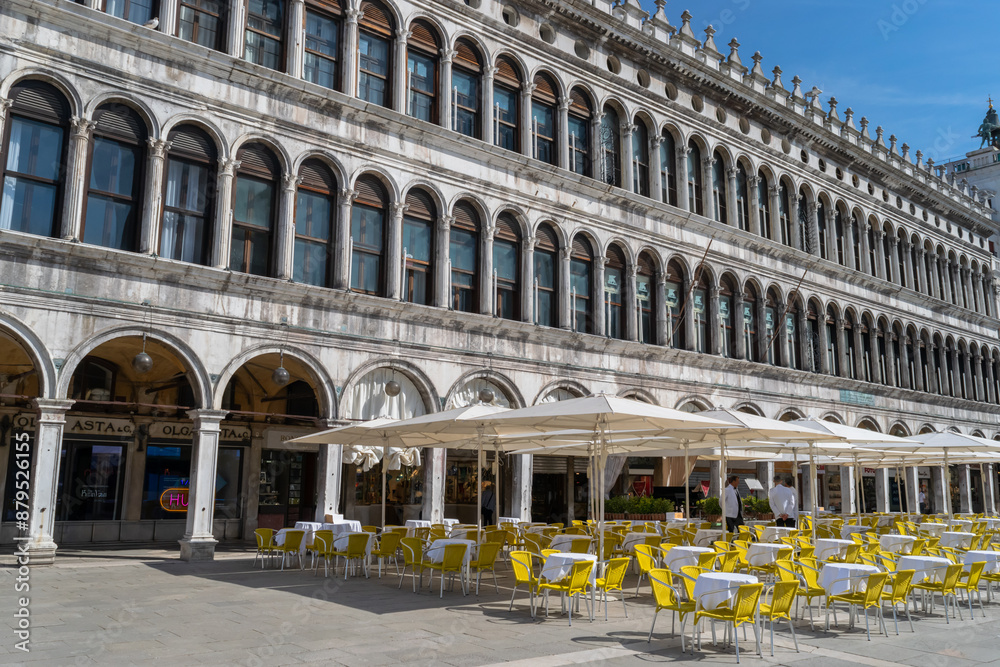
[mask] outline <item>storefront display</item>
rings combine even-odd
[[[56,518],[60,521],[97,521],[116,520],[121,518],[123,477],[120,473],[124,471],[124,446],[117,444],[79,440],[68,440],[63,443],[60,465],[60,475],[57,496]]]
[[[188,444],[167,444],[163,442],[147,446],[142,501],[141,520],[160,520],[184,518],[187,510],[190,464],[192,446]],[[241,488],[242,484],[244,447],[220,447],[216,467],[215,510],[214,515],[216,519],[233,519],[242,517]]]
[[[258,527],[279,529],[291,525],[300,520],[312,520],[315,515],[316,489],[316,466],[317,454],[310,452],[301,452],[286,450],[269,450],[263,450],[259,478],[258,505]]]

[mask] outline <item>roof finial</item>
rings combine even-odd
[[[988,97],[989,108],[991,109],[993,108],[992,99],[991,97]]]

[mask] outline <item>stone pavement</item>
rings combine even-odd
[[[624,618],[620,601],[610,604],[610,621],[589,622],[584,613],[569,627],[554,598],[550,619],[532,621],[527,610],[527,596],[519,591],[513,612],[507,611],[513,577],[500,565],[500,593],[495,593],[491,578],[484,578],[479,597],[446,589],[443,600],[434,592],[411,593],[409,575],[397,591],[398,576],[359,578],[328,578],[295,568],[284,571],[252,569],[252,552],[221,550],[214,562],[195,564],[178,561],[176,549],[60,550],[56,566],[31,568],[31,653],[14,649],[15,575],[13,567],[0,567],[0,616],[11,629],[1,629],[0,664],[59,665],[276,665],[310,663],[334,665],[439,664],[470,666],[501,664],[550,666],[587,663],[619,665],[696,660],[704,664],[736,664],[732,648],[711,645],[706,631],[701,652],[681,654],[678,639],[670,639],[671,615],[661,612],[654,641],[646,644],[653,608],[649,588],[644,583],[639,599],[627,599],[629,619]],[[1000,605],[987,605],[985,620],[981,615],[946,625],[944,617],[914,614],[915,634],[904,621],[897,638],[889,616],[890,638],[875,635],[868,643],[863,629],[846,630],[842,613],[840,629],[810,631],[808,621],[796,624],[801,653],[795,653],[787,628],[779,629],[774,659],[765,644],[763,660],[753,653],[752,631],[740,647],[743,665],[807,663],[812,667],[847,664],[937,667],[1000,663]],[[635,578],[626,580],[634,594]]]

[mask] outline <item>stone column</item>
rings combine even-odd
[[[565,97],[558,103],[558,117],[555,135],[556,136],[557,164],[560,167],[567,170],[572,170],[570,150],[570,144],[568,128],[568,112],[571,102],[570,97]]]
[[[916,290],[915,276],[914,275],[912,257],[912,245],[908,240],[903,242],[904,263],[901,269],[907,287],[911,289]]]
[[[904,473],[906,488],[906,507],[909,512],[920,512],[919,499],[919,472],[917,467],[908,467],[904,469]]]
[[[758,190],[760,180],[760,176],[752,175],[747,177],[747,187],[749,218],[749,232],[759,236],[761,228],[761,222],[759,219]]]
[[[622,188],[630,192],[634,192],[634,161],[635,157],[632,148],[632,135],[636,129],[635,125],[628,121],[622,121],[620,124],[620,136],[622,171]]]
[[[440,89],[438,99],[438,116],[440,125],[449,130],[455,129],[452,117],[453,110],[452,108],[454,88],[452,74],[453,59],[458,51],[454,49],[441,48],[439,53]]]
[[[927,294],[936,298],[942,298],[938,269],[938,258],[935,252],[933,250],[924,253],[926,263],[925,270],[929,269],[930,276],[927,290]]]
[[[319,454],[317,463],[318,473],[317,498],[315,521],[322,522],[327,514],[340,514],[339,508],[342,482],[342,445],[328,445],[319,445]],[[331,423],[330,428],[334,427]]]
[[[854,244],[855,232],[854,228],[855,222],[855,217],[849,214],[844,222],[844,250],[846,266],[851,269],[857,270],[855,258],[855,249]]]
[[[437,228],[434,240],[434,259],[432,284],[434,292],[433,305],[443,308],[449,308],[451,296],[450,253],[450,227],[455,217],[443,215],[437,219]]]
[[[959,482],[959,500],[960,506],[958,510],[961,513],[972,513],[972,493],[971,495],[972,486],[970,472],[970,466],[966,464],[956,466]]]
[[[594,329],[593,333],[600,335],[606,335],[606,301],[607,297],[605,291],[605,265],[607,260],[605,256],[599,256],[594,258],[593,264],[595,276],[595,288],[593,291],[593,297],[590,303],[593,315]]]
[[[931,293],[927,282],[925,270],[925,257],[923,247],[918,245],[916,248],[916,269],[912,285],[917,292],[927,294]]]
[[[885,377],[883,378],[886,385],[892,387],[898,386],[895,370],[895,358],[893,342],[894,334],[890,331],[882,331],[885,350]]]
[[[200,409],[188,411],[188,416],[193,421],[192,430],[194,434],[189,477],[188,504],[185,533],[180,541],[180,559],[188,561],[213,560],[216,541],[213,535],[213,520],[216,478],[216,469],[221,421],[228,415],[227,411]]]
[[[805,214],[807,229],[807,234],[809,239],[810,253],[817,257],[821,257],[820,246],[820,242],[817,212],[817,207],[815,202],[805,202],[806,214]]]
[[[334,288],[344,290],[350,290],[351,267],[352,257],[351,226],[352,208],[353,200],[357,193],[350,188],[340,190],[335,235],[335,246],[336,260],[334,268]]]
[[[591,136],[594,139],[590,142],[589,149],[589,155],[592,168],[592,175],[597,180],[603,182],[604,176],[602,172],[603,158],[603,145],[601,139],[602,134],[601,131],[604,114],[601,112],[595,112],[591,121]]]
[[[808,237],[808,230],[805,230],[806,238],[802,238],[803,231],[799,227],[799,198],[792,193],[789,193],[789,202],[790,210],[788,211],[789,219],[789,223],[791,234],[792,246],[797,249],[808,251],[808,248],[804,247],[804,242]]]
[[[839,377],[844,378],[850,377],[851,373],[849,366],[850,360],[847,353],[848,343],[846,330],[842,319],[835,322],[835,333],[838,342],[837,349],[837,353],[839,357]]]
[[[951,395],[960,398],[962,397],[962,386],[961,367],[959,361],[957,347],[954,347],[949,350],[951,358],[951,374],[952,390]]]
[[[496,120],[494,104],[494,77],[498,70],[498,67],[484,67],[482,77],[483,92],[482,137],[484,142],[494,146],[496,142],[494,133]]]
[[[949,303],[953,302],[951,287],[952,287],[948,259],[942,255],[938,255],[938,262],[939,284],[941,287],[941,299]]]
[[[875,470],[876,482],[876,512],[888,512],[890,507],[890,494],[889,473],[888,469],[880,468]]]
[[[926,391],[933,394],[940,393],[936,369],[937,361],[937,350],[935,344],[932,342],[925,345],[924,352],[927,362],[927,370],[928,384]]]
[[[243,2],[228,3],[229,13],[227,29],[227,54],[233,57],[242,59],[244,57],[245,41],[245,37],[244,33],[245,29],[245,8]]]
[[[54,540],[54,524],[56,515],[59,469],[66,412],[72,407],[74,401],[36,398],[33,403],[37,416],[37,427],[33,438],[29,441],[32,452],[30,473],[32,482],[29,491],[30,505],[27,511],[27,550],[31,565],[54,564],[57,546]],[[17,452],[22,452],[23,443],[13,443]]]
[[[855,377],[862,381],[865,377],[864,350],[863,348],[861,330],[862,325],[861,322],[855,322],[851,332],[854,337],[854,347],[855,353],[854,357],[855,371]]]
[[[881,228],[877,226],[873,228],[873,239],[875,247],[875,274],[877,278],[886,279],[885,273],[884,248],[882,241],[883,234]]]
[[[838,263],[837,250],[836,217],[836,210],[831,207],[823,209],[826,220],[827,252],[829,260],[835,263]]]
[[[393,45],[394,62],[393,83],[392,107],[396,112],[409,115],[409,89],[408,82],[409,78],[407,44],[412,32],[398,27],[396,31],[396,38]]]
[[[971,280],[971,272],[969,268],[962,266],[959,269],[960,278],[963,288],[965,297],[963,300],[963,305],[966,309],[977,310],[975,296]]]
[[[768,492],[773,488],[774,468],[774,462],[758,462],[756,465],[756,475],[757,479],[765,489],[764,493],[764,497],[767,497]]]
[[[694,295],[691,286],[691,277],[686,277],[682,286],[686,301],[686,306],[682,314],[684,319],[683,328],[684,326],[686,347],[688,351],[695,351],[697,347],[694,305]]]
[[[154,139],[148,139],[147,177],[144,189],[145,193],[145,206],[143,207],[139,248],[140,253],[147,254],[155,254],[159,246],[159,235],[162,216],[163,198],[163,178],[165,157],[171,146],[169,141]]]
[[[73,116],[71,120],[71,135],[65,172],[66,188],[61,236],[65,240],[79,241],[82,235],[83,200],[87,189],[87,159],[91,133],[96,124],[92,121]]]
[[[359,34],[358,33],[358,23],[361,17],[361,11],[356,7],[352,6],[344,10],[343,37],[343,42],[341,46],[340,66],[342,70],[343,92],[350,96],[356,96],[358,83],[358,64],[357,55]]]
[[[573,456],[567,456],[565,460],[566,465],[565,486],[564,490],[566,498],[566,518],[565,525],[569,526],[575,518],[575,464]]]
[[[902,284],[900,264],[898,260],[898,245],[899,241],[897,236],[894,235],[889,237],[890,245],[890,262],[892,273],[893,283]]]
[[[441,523],[444,517],[444,487],[446,475],[446,450],[441,448],[424,448],[423,474],[424,478],[424,488],[422,501],[421,518],[436,523]]]
[[[720,480],[721,473],[720,472],[721,461],[710,461],[709,483],[709,497],[713,497],[719,499],[721,495]]]
[[[771,185],[768,189],[768,193],[770,205],[770,224],[771,240],[781,243],[781,228],[779,202],[779,195],[780,189],[778,185]]]
[[[234,176],[240,165],[240,161],[232,159],[220,158],[217,182],[217,191],[215,209],[215,231],[212,242],[212,257],[211,262],[213,267],[224,269],[229,267],[232,236],[232,220],[233,210],[232,205]]]
[[[712,220],[716,219],[715,204],[713,189],[713,178],[712,169],[715,162],[714,157],[704,157],[702,160],[702,184],[704,207],[703,209],[705,218]]]
[[[922,366],[921,343],[918,337],[917,339],[910,339],[912,347],[910,351],[913,361],[913,370],[911,378],[912,382],[911,388],[921,392],[925,391]]]
[[[957,263],[949,260],[947,264],[947,274],[949,278],[949,287],[952,296],[951,300],[954,305],[962,307],[962,300],[960,280],[958,273],[959,268]]]
[[[176,36],[177,32],[178,0],[161,0],[159,10],[159,31],[167,35]]]
[[[985,464],[986,479],[983,485],[989,489],[989,505],[986,510],[993,516],[996,516],[998,511],[998,483],[997,470],[995,464]]]
[[[275,248],[275,277],[282,280],[291,280],[293,274],[295,226],[295,213],[297,188],[301,181],[295,174],[285,173],[282,180],[282,188],[279,205],[279,212]]]
[[[5,123],[7,115],[7,111],[13,104],[12,100],[0,97],[0,137],[4,136]]]
[[[830,362],[828,352],[830,346],[829,335],[827,330],[825,314],[817,313],[818,344],[820,348],[818,356],[819,358],[819,365],[818,372],[825,374],[833,374],[833,370],[830,366]],[[799,335],[800,339],[807,334],[800,324]],[[801,314],[804,320],[806,315],[803,311]]]
[[[742,290],[738,290],[733,296],[733,307],[730,315],[734,332],[734,358],[743,360],[747,359],[744,313],[745,304]]]
[[[799,462],[798,471],[801,475],[801,500],[798,507],[800,517],[806,514],[811,514],[813,505],[818,505],[818,499],[814,492],[810,467],[807,461],[803,462]]]
[[[775,366],[790,368],[785,316],[785,303],[777,301],[775,303],[775,311],[776,317],[773,341],[771,343],[774,349]]]
[[[535,310],[536,306],[534,296],[534,284],[535,278],[533,256],[536,239],[532,237],[526,237],[521,245],[521,274],[522,278],[520,286],[521,316],[521,321],[531,323],[535,321],[536,315]]]
[[[708,349],[710,354],[719,355],[722,353],[721,326],[721,319],[719,315],[719,301],[720,291],[718,287],[712,287],[708,290],[707,319],[708,323],[709,343]]]
[[[532,110],[532,94],[536,87],[535,83],[528,81],[524,81],[521,85],[521,92],[519,101],[521,122],[520,125],[520,132],[521,154],[535,159],[534,142],[534,126]]]
[[[868,233],[871,225],[866,221],[862,221],[860,227],[860,232],[859,236],[861,243],[861,249],[860,254],[863,272],[868,275],[874,275],[871,264],[871,250],[869,246],[869,237]]]
[[[624,338],[630,341],[637,342],[639,338],[639,307],[637,301],[637,292],[636,288],[637,270],[635,264],[631,264],[626,267],[624,281],[621,287],[622,313],[624,320]]]
[[[649,143],[649,159],[651,179],[651,189],[650,194],[652,198],[658,201],[663,199],[662,194],[665,186],[661,169],[660,149],[663,139],[662,135],[658,134],[651,136]]]
[[[511,460],[513,467],[513,483],[512,496],[510,500],[512,516],[522,521],[531,521],[533,469],[533,460],[531,454],[514,454],[507,457]]]
[[[661,273],[657,278],[655,289],[655,307],[654,311],[656,318],[655,328],[656,332],[656,338],[655,342],[657,345],[666,346],[670,344],[670,321],[667,315],[666,294],[666,281],[665,276]]]
[[[688,186],[688,164],[687,157],[691,149],[686,146],[676,146],[675,150],[677,166],[677,186],[678,208],[689,211],[692,210],[693,203],[689,201]]]
[[[987,401],[991,403],[996,403],[997,401],[995,377],[994,364],[992,360],[988,360],[986,367]]]
[[[929,499],[932,513],[943,513],[947,511],[946,496],[949,487],[944,468],[939,466],[935,466],[930,468],[931,477]]]
[[[483,229],[481,249],[481,261],[480,265],[482,268],[479,289],[480,313],[490,315],[496,315],[494,304],[496,296],[493,284],[494,265],[493,258],[493,242],[495,231],[495,225],[488,223]]]
[[[570,269],[571,265],[571,247],[564,247],[559,250],[560,266],[558,274],[558,288],[559,324],[560,328],[574,330],[575,326],[574,321],[575,315],[573,311],[574,306],[571,285]]]
[[[286,72],[294,78],[303,78],[303,70],[305,42],[305,5],[304,0],[291,0],[288,9],[289,13],[288,28],[288,43],[286,49]]]
[[[730,167],[726,169],[727,187],[726,194],[727,196],[728,224],[735,227],[739,228],[739,217],[737,191],[737,183],[738,169]]]
[[[972,373],[971,362],[971,355],[967,350],[962,359],[961,369],[959,369],[959,374],[961,381],[958,386],[959,390],[956,393],[964,398],[974,400],[975,396],[974,381],[974,377]]]
[[[843,465],[839,466],[840,474],[841,498],[841,515],[854,515],[857,511],[860,498],[855,498],[856,480],[854,467],[850,465]]]
[[[900,369],[899,386],[906,389],[913,389],[913,379],[910,367],[910,340],[909,336],[904,334],[899,346],[900,350]]]
[[[406,204],[395,203],[390,206],[391,220],[387,233],[386,282],[386,297],[391,299],[398,300],[402,299],[402,280],[404,268],[402,238],[403,216],[408,208]]]

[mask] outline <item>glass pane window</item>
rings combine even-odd
[[[232,238],[230,269],[257,275],[267,275],[269,263],[272,218],[274,209],[274,186],[271,182],[240,175],[237,181]]]
[[[603,159],[602,172],[602,180],[609,185],[621,186],[621,162],[620,158],[621,152],[618,115],[612,110],[606,107],[601,122],[601,135],[600,140]]]
[[[577,258],[572,258],[570,268],[570,280],[573,305],[574,331],[586,333],[590,331],[589,320],[589,304],[591,289],[591,266],[590,262]]]
[[[154,0],[106,0],[105,7],[105,12],[110,15],[118,17],[140,25],[145,24],[153,18],[154,10]]]
[[[706,289],[694,289],[692,293],[692,312],[695,322],[695,340],[696,344],[695,351],[702,353],[708,353],[709,349],[708,306],[708,297]]]
[[[533,135],[535,143],[534,150],[535,159],[554,165],[556,159],[555,146],[555,110],[552,106],[536,101],[532,101],[532,113]]]
[[[0,196],[0,229],[26,232],[44,236],[54,236],[63,150],[64,130],[59,126],[19,117],[12,116],[3,186]]]
[[[581,117],[570,115],[568,119],[568,130],[570,146],[570,167],[575,173],[590,176],[589,137],[589,120]]]
[[[234,210],[234,217],[239,223],[269,229],[271,225],[271,219],[274,203],[274,185],[270,182],[241,175],[237,180]]]
[[[493,246],[494,269],[496,273],[496,300],[497,306],[495,315],[507,319],[514,319],[518,316],[516,310],[517,288],[518,256],[518,246],[515,242],[505,239],[495,239]]]
[[[58,520],[65,521],[84,520],[88,521],[117,520],[121,518],[122,493],[124,473],[124,454],[122,445],[102,444],[92,444],[84,442],[64,442],[61,450],[60,473],[58,486],[56,514]]]
[[[359,99],[381,106],[387,106],[388,79],[390,43],[385,39],[369,33],[362,32],[359,36],[359,71],[358,94]]]
[[[557,280],[556,273],[556,255],[552,252],[541,250],[536,250],[533,255],[535,284],[535,323],[540,325],[553,327],[558,326],[558,316],[556,310],[555,292]]]
[[[765,309],[765,315],[764,343],[766,346],[766,363],[773,365],[777,364],[774,343],[778,314],[775,308],[768,305]]]
[[[634,193],[649,197],[649,180],[649,145],[647,132],[645,126],[639,120],[631,136],[633,157],[633,181],[632,188]]]
[[[303,75],[306,80],[333,89],[337,87],[337,64],[339,37],[339,22],[329,16],[308,9],[306,15],[305,54],[303,66]]]
[[[138,213],[133,190],[141,153],[138,147],[102,137],[95,137],[93,151],[90,183],[83,237],[83,242],[123,250],[135,250],[138,219]]]
[[[293,281],[320,286],[328,286],[328,280],[330,260],[331,222],[333,211],[333,203],[330,197],[320,193],[299,189],[296,204],[296,235],[294,248]]]
[[[621,269],[609,267],[605,269],[604,303],[606,310],[606,329],[605,333],[608,337],[619,339],[623,337],[624,328],[622,318],[622,300],[623,290]]]
[[[253,63],[277,70],[282,69],[281,57],[282,53],[281,40],[284,21],[282,0],[248,0],[247,11],[247,26],[245,48],[245,59]]]
[[[513,151],[517,151],[518,91],[498,85],[494,89],[494,98],[496,121],[496,128],[495,145]]]
[[[450,235],[450,257],[452,269],[451,275],[452,291],[452,306],[454,310],[466,312],[474,312],[476,303],[475,296],[475,280],[477,268],[478,234],[469,230],[457,228],[452,228]]]
[[[681,320],[684,296],[681,283],[669,280],[665,282],[665,298],[668,332],[668,345],[675,348],[681,348],[683,341],[683,324]]]
[[[742,334],[744,338],[744,348],[747,360],[752,361],[758,361],[757,354],[757,349],[755,344],[756,336],[754,302],[750,301],[744,301],[741,325],[742,325]]]
[[[732,299],[730,296],[720,295],[718,303],[719,327],[719,334],[721,338],[721,350],[724,357],[732,358],[735,354],[732,337],[733,329]]]
[[[171,157],[168,162],[166,187],[159,253],[160,257],[194,263],[205,263],[207,250],[206,233],[208,229],[207,216],[209,211],[210,173],[207,165],[178,159]]]
[[[370,294],[380,294],[384,225],[384,212],[376,208],[356,203],[352,209],[352,225],[351,229],[353,246],[351,274],[351,289]]]
[[[454,116],[452,129],[466,136],[477,137],[480,102],[480,91],[479,78],[477,74],[454,67],[452,75],[452,98]]]
[[[183,39],[212,49],[223,50],[224,21],[226,9],[226,4],[220,0],[182,0],[179,5],[179,13],[178,36]]]
[[[412,117],[432,123],[434,119],[436,76],[436,60],[424,54],[418,53],[411,49],[408,54],[409,90],[408,113]]]
[[[406,271],[404,297],[406,301],[426,305],[430,303],[431,289],[430,281],[431,277],[430,270],[432,254],[432,224],[428,221],[411,217],[403,217],[403,244],[406,255]]]
[[[636,293],[637,307],[639,310],[639,342],[650,343],[655,343],[654,326],[654,315],[652,306],[653,302],[653,285],[651,276],[640,274],[636,278]]]

